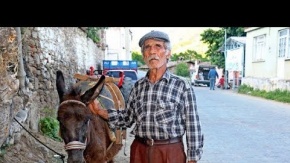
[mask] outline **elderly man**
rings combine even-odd
[[[136,137],[131,145],[130,156],[130,163],[195,163],[201,158],[203,145],[203,135],[201,131],[201,126],[197,109],[195,93],[190,83],[187,81],[171,73],[167,67],[168,61],[171,55],[171,46],[169,37],[166,33],[159,31],[151,31],[143,36],[139,42],[144,61],[149,68],[147,75],[137,81],[131,91],[124,111],[117,111],[113,109],[105,110],[99,110],[98,114],[104,117],[108,118],[109,122],[117,127],[130,127],[135,124],[131,133]],[[187,152],[185,152],[182,136],[186,134]]]

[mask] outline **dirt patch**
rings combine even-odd
[[[38,141],[26,132],[22,136],[19,142],[15,143],[16,144],[7,148],[4,156],[0,158],[0,163],[56,163],[63,163],[63,161],[66,163],[67,154],[66,153],[63,142],[55,141],[39,133],[33,134],[39,141]],[[123,141],[124,144],[118,155],[115,158],[115,163],[129,163],[130,146],[132,142],[133,137],[127,134],[127,139]],[[55,152],[59,153],[65,156],[64,160],[58,157],[55,157],[56,153]]]
[[[66,152],[63,147],[64,147],[62,142],[55,141],[47,137],[40,134],[33,134],[40,142],[37,141],[37,140],[27,133],[24,133],[21,138],[19,142],[14,145],[7,148],[4,156],[0,158],[0,162],[3,163],[19,163],[17,162],[26,163],[62,163],[63,161],[59,158],[55,158],[56,153],[51,150],[53,150],[57,152],[58,153],[62,154],[67,158]],[[42,142],[43,144],[39,143]]]

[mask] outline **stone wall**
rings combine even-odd
[[[15,122],[14,117],[32,131],[39,132],[38,123],[44,110],[56,110],[58,103],[58,97],[55,84],[55,78],[56,70],[63,70],[67,83],[74,82],[73,74],[78,73],[85,73],[91,65],[96,68],[98,64],[102,64],[104,57],[104,51],[98,48],[96,44],[91,39],[87,37],[85,32],[79,28],[75,27],[33,27],[21,28],[22,42],[22,57],[25,73],[25,86],[24,91],[19,91],[19,79],[17,75],[19,70],[18,57],[18,43],[15,28],[6,28],[0,27],[0,72],[1,76],[0,81],[0,143],[1,145],[8,144],[13,144],[21,135],[21,126]]]
[[[11,126],[12,117],[14,117],[23,103],[22,99],[17,96],[16,95],[19,88],[19,82],[16,78],[17,74],[17,67],[18,63],[17,52],[16,31],[12,28],[4,28],[0,27],[0,72],[1,76],[0,81],[0,134],[0,141],[1,145],[6,139],[9,135],[10,126]]]

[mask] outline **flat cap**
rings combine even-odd
[[[167,42],[170,42],[169,36],[165,33],[160,31],[156,31],[152,30],[152,31],[144,35],[139,41],[139,46],[142,47],[142,46],[147,39],[155,39],[153,38],[161,39]]]

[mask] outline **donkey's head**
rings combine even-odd
[[[80,85],[75,84],[75,85],[71,87],[67,91],[65,87],[65,82],[63,74],[61,71],[57,71],[56,78],[56,84],[60,102],[57,114],[57,118],[60,124],[60,134],[64,141],[65,145],[65,149],[68,153],[68,163],[74,163],[78,162],[79,163],[84,162],[83,153],[86,148],[89,137],[90,129],[94,128],[90,126],[90,120],[92,119],[92,115],[90,111],[86,106],[95,99],[99,94],[104,84],[105,78],[104,76],[100,77],[99,81],[89,89],[82,92]]]
[[[66,100],[77,100],[87,105],[88,104],[94,100],[100,93],[105,81],[105,76],[101,76],[97,82],[89,89],[85,91],[82,92],[82,87],[81,89],[80,84],[76,84],[72,86],[67,90],[66,89],[64,77],[62,72],[61,71],[57,71],[56,74],[56,84],[57,90],[59,97],[60,103],[61,103]]]

